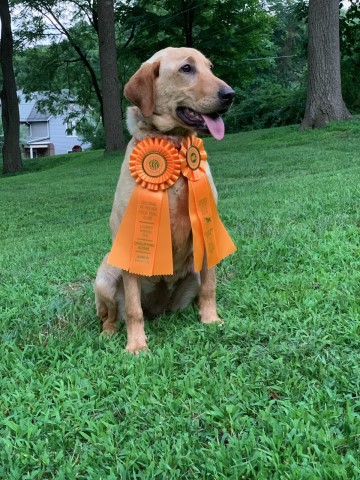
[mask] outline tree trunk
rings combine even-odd
[[[122,118],[120,94],[119,83],[117,69],[117,61],[115,35],[114,8],[113,0],[98,0],[98,10],[99,50],[103,105],[103,111],[105,138],[105,152],[121,151],[125,149],[125,144],[122,126]]]
[[[0,93],[2,118],[4,134],[4,143],[2,151],[3,157],[3,173],[15,173],[22,170],[22,162],[19,144],[20,128],[20,120],[15,78],[13,66],[13,40],[11,28],[11,20],[8,0],[0,0],[0,7],[1,32],[0,51],[0,62],[2,71],[3,81],[2,89]]]
[[[308,41],[308,83],[307,100],[305,114],[302,124],[302,128],[313,128],[322,127],[331,120],[348,120],[351,116],[343,100],[341,89],[340,58],[339,23],[339,0],[309,0]]]
[[[193,1],[186,0],[182,0],[183,20],[183,31],[185,39],[185,46],[193,49],[193,33],[194,11],[194,5]]]

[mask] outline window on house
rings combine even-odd
[[[67,136],[77,136],[76,127],[76,122],[73,120],[69,120],[66,125],[66,132]]]
[[[33,137],[47,137],[48,135],[48,123],[46,122],[32,122],[31,125],[30,135]]]

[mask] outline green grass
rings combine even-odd
[[[110,245],[108,221],[121,159],[115,156],[104,159],[99,151],[36,161],[22,175],[0,178],[0,336],[0,478],[9,479],[246,479],[360,479],[360,211],[360,120],[355,120],[304,133],[293,127],[228,135],[224,141],[205,140],[220,196],[219,211],[239,250],[222,262],[218,270],[218,304],[224,327],[200,325],[195,307],[145,323],[151,352],[137,357],[125,353],[126,334],[124,328],[111,340],[99,336],[100,327],[95,314],[92,286],[99,262]]]

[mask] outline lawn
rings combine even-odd
[[[111,339],[102,338],[95,312],[92,286],[98,265],[110,245],[108,220],[121,160],[119,156],[103,157],[100,151],[26,162],[25,174],[0,178],[0,338],[0,478],[8,480],[45,479],[123,479],[293,479],[360,479],[360,120],[355,120],[301,133],[297,126],[229,135],[221,143],[211,139],[205,141],[220,197],[219,211],[239,250],[218,267],[218,308],[224,323],[222,327],[201,325],[195,307],[145,323],[151,352],[133,356],[125,353],[126,334],[124,327]]]

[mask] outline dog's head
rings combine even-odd
[[[226,83],[214,75],[211,70],[212,66],[211,62],[197,50],[190,48],[175,48],[169,47],[157,53],[141,66],[125,86],[124,92],[129,101],[139,108],[143,116],[150,121],[160,131],[165,133],[180,129],[191,132],[197,131],[212,134],[218,141],[224,137],[224,124],[220,115],[226,112],[232,103],[235,93]]]

